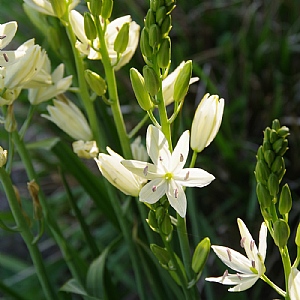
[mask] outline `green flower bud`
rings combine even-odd
[[[157,55],[157,63],[160,68],[166,68],[169,66],[171,55],[171,41],[169,37],[167,37],[162,40],[162,41],[159,49]]]
[[[272,125],[272,129],[275,129],[273,130],[278,131],[280,128],[280,123],[278,119],[274,119],[276,120],[273,120]]]
[[[6,164],[7,160],[7,152],[8,154],[7,150],[4,150],[0,145],[0,167],[2,167]]]
[[[148,92],[151,96],[155,96],[158,92],[160,88],[159,81],[159,79],[154,69],[146,65],[143,69],[143,74],[145,82],[145,85]]]
[[[267,163],[270,168],[275,158],[275,154],[273,150],[266,150],[264,153],[264,158]]]
[[[171,235],[173,228],[169,214],[165,214],[165,215],[160,227],[160,230],[164,235],[169,236]]]
[[[153,210],[149,210],[148,217],[148,219],[146,220],[148,224],[152,230],[157,231],[158,227],[156,216],[155,212]]]
[[[152,252],[158,260],[161,265],[166,266],[167,266],[169,262],[171,259],[170,255],[166,249],[158,246],[159,245],[154,244],[150,244],[150,248]]]
[[[257,181],[263,183],[263,184],[267,184],[267,180],[268,180],[270,174],[270,170],[268,166],[264,160],[259,160],[256,165],[255,172],[256,177]]]
[[[161,25],[161,34],[162,38],[165,38],[169,33],[172,27],[171,24],[171,15],[167,15],[163,21]]]
[[[261,208],[261,212],[264,219],[268,221],[271,221],[272,220],[272,216],[269,212],[267,208]]]
[[[140,44],[140,48],[143,56],[150,58],[153,54],[153,50],[149,43],[149,35],[146,29],[147,28],[143,28],[143,29],[141,33]]]
[[[285,126],[283,126],[277,131],[279,132],[277,132],[279,136],[284,138],[288,136],[289,134],[289,128]]]
[[[84,29],[86,36],[89,40],[94,40],[96,38],[97,34],[96,28],[94,22],[90,13],[86,12],[84,14]]]
[[[210,245],[211,247],[210,239],[207,237],[200,242],[198,244],[194,252],[192,259],[192,268],[193,270],[196,274],[201,273],[204,267],[210,251]]]
[[[164,5],[164,0],[150,0],[150,8],[155,12],[162,6]]]
[[[258,149],[257,154],[257,160],[264,160],[265,159],[264,156],[263,148],[261,145]]]
[[[272,163],[271,167],[271,171],[277,174],[277,176],[280,171],[281,173],[281,170],[285,168],[284,159],[280,156],[276,156],[273,163]]]
[[[285,184],[282,188],[279,201],[279,205],[278,209],[281,215],[283,215],[288,214],[292,207],[292,199],[290,190],[288,184]]]
[[[158,225],[161,225],[165,217],[166,211],[162,206],[159,206],[155,211],[155,213]]]
[[[271,173],[268,179],[267,185],[271,196],[275,197],[279,191],[279,180],[277,175],[273,173]]]
[[[107,89],[107,86],[105,81],[101,76],[94,72],[88,69],[86,70],[85,70],[84,74],[86,81],[93,92],[94,92],[99,96],[101,96],[105,94]]]
[[[128,22],[126,23],[124,23],[118,33],[114,43],[114,49],[118,54],[122,54],[126,49],[128,45],[129,37],[129,31],[130,23]]]
[[[161,26],[166,16],[166,8],[165,6],[161,6],[156,12],[156,23],[160,26]]]
[[[161,40],[160,33],[160,29],[157,24],[152,24],[149,29],[149,45],[154,48],[159,44],[160,44]]]
[[[109,19],[111,15],[113,7],[113,0],[102,0],[102,4],[101,15],[104,19]]]
[[[270,140],[270,136],[271,130],[269,127],[267,127],[264,132],[264,137],[263,141],[266,142],[264,141],[269,141]]]
[[[281,148],[278,152],[277,154],[281,156],[283,156],[287,150],[288,148],[288,141],[287,139],[283,139],[283,142]]]
[[[268,150],[272,150],[272,146],[270,142],[266,140],[264,140],[263,145],[263,152],[267,151]]]
[[[151,25],[155,24],[155,16],[153,10],[149,9],[147,13],[144,21],[145,25],[145,26],[148,30],[151,26]]]
[[[277,154],[279,151],[280,151],[283,144],[283,138],[281,138],[277,139],[273,144],[272,147]]]
[[[299,222],[297,229],[295,239],[295,244],[298,246],[296,247],[300,247],[300,224]]]
[[[284,248],[286,246],[290,233],[290,229],[288,223],[282,219],[278,219],[274,224],[274,241],[276,245],[280,248]]]
[[[189,62],[188,60],[180,71],[176,79],[174,86],[174,90],[173,97],[174,101],[182,101],[186,95],[188,91],[190,79],[192,74],[192,62],[190,59]]]
[[[272,201],[272,197],[269,192],[268,190],[262,183],[258,182],[256,187],[256,191],[259,203],[262,208],[267,208],[271,206]]]
[[[131,67],[130,72],[130,78],[133,89],[137,100],[141,108],[146,111],[150,110],[153,106],[153,103],[152,103],[149,95],[146,89],[144,79],[142,75],[135,69]]]
[[[272,129],[270,133],[270,141],[272,144],[276,142],[275,141],[279,138],[276,131],[273,129]]]
[[[93,16],[97,16],[97,17],[101,14],[102,4],[102,0],[90,0],[89,9],[91,13]]]
[[[54,12],[57,17],[60,18],[64,15],[67,10],[67,6],[68,6],[67,2],[64,0],[49,0],[53,9]]]

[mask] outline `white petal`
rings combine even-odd
[[[250,269],[252,266],[251,261],[243,255],[236,251],[227,247],[221,246],[211,246],[213,250],[216,254],[223,262],[225,264],[232,269],[240,273],[248,274],[252,275],[253,274],[251,270]]]
[[[17,26],[18,26],[16,21],[12,21],[2,24],[0,24],[0,36],[2,37],[0,40],[0,49],[2,49],[8,45],[14,37],[17,30]]]
[[[267,232],[268,232],[266,224],[263,222],[261,225],[261,227],[259,235],[259,247],[258,251],[261,256],[263,261],[265,261],[267,246]]]
[[[185,193],[181,185],[176,184],[175,180],[170,180],[168,185],[168,189],[166,194],[170,204],[182,218],[184,218],[186,214],[187,202]]]
[[[164,178],[165,173],[161,172],[159,168],[151,163],[134,160],[122,160],[122,165],[132,172],[137,175],[145,178],[149,180],[157,178]]]
[[[170,151],[169,150],[168,143],[164,135],[159,129],[152,125],[149,125],[147,131],[146,139],[146,143],[147,151],[151,159],[155,165],[157,165],[167,167],[170,161],[171,157]]]
[[[146,184],[141,190],[139,196],[139,200],[143,202],[146,202],[150,204],[154,204],[155,203],[166,193],[167,185],[166,181],[162,179],[154,179]]]
[[[288,288],[290,299],[291,300],[300,300],[300,273],[296,268],[292,268],[289,277],[288,284]]]
[[[189,148],[189,132],[188,130],[183,133],[179,139],[175,148],[171,156],[171,161],[170,172],[175,173],[181,170],[184,166],[186,162],[188,156]]]
[[[247,280],[246,280],[232,288],[228,289],[228,291],[233,292],[237,292],[244,291],[248,289],[254,285],[255,283],[259,278],[259,277],[252,276],[252,277]]]
[[[179,183],[184,186],[191,187],[203,187],[211,183],[215,178],[214,176],[202,169],[198,168],[186,168],[182,170],[174,175],[174,180],[175,180]]]

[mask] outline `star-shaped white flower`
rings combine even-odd
[[[227,291],[237,292],[246,290],[253,286],[258,279],[264,274],[265,270],[264,260],[265,260],[267,245],[266,241],[267,235],[267,227],[263,221],[261,226],[259,236],[259,246],[257,247],[248,229],[242,220],[237,220],[241,236],[241,245],[245,250],[247,257],[232,249],[222,246],[212,246],[212,248],[218,257],[229,267],[237,272],[236,274],[229,274],[227,269],[221,277],[212,277],[206,278],[207,281],[216,282],[226,285],[235,285]]]
[[[166,194],[171,206],[176,210],[181,217],[185,217],[187,204],[186,197],[183,187],[203,187],[209,184],[215,177],[209,173],[199,168],[183,168],[187,160],[189,148],[189,131],[185,131],[181,136],[173,152],[170,152],[167,141],[163,133],[157,128],[150,124],[147,131],[146,141],[147,151],[154,164],[133,160],[124,160],[122,163],[126,168],[137,175],[145,178],[150,181],[142,188],[139,194],[140,201],[153,204]]]
[[[292,268],[289,276],[288,285],[289,296],[291,300],[300,300],[300,272],[296,268]]]

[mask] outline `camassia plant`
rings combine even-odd
[[[52,34],[48,45],[59,43],[61,64],[53,66],[46,51],[32,39],[26,41],[15,50],[5,50],[17,32],[17,20],[0,24],[0,103],[3,113],[2,120],[9,142],[6,149],[0,148],[0,178],[15,224],[14,228],[0,219],[2,229],[21,235],[28,249],[40,286],[39,295],[46,299],[69,299],[74,295],[87,299],[123,299],[133,295],[139,299],[200,299],[197,282],[205,282],[201,275],[211,248],[210,237],[204,237],[195,247],[191,246],[186,221],[189,216],[187,210],[194,200],[188,198],[187,187],[204,188],[215,179],[214,175],[196,166],[198,154],[211,144],[220,129],[225,100],[216,95],[205,94],[191,119],[191,128],[185,128],[179,121],[190,85],[198,81],[198,77],[192,77],[192,60],[184,61],[172,70],[171,44],[172,12],[175,7],[175,0],[150,0],[142,28],[128,15],[112,20],[113,0],[91,0],[81,4],[79,0],[24,0],[23,9],[36,27],[47,28],[45,34]],[[266,130],[264,144],[258,151],[258,162],[255,171],[258,197],[264,221],[261,226],[259,243],[257,247],[243,220],[237,219],[247,257],[226,247],[211,246],[215,253],[230,267],[239,273],[231,275],[226,271],[222,277],[206,279],[236,286],[230,291],[241,291],[251,287],[260,277],[286,299],[300,299],[299,283],[300,231],[296,235],[297,258],[291,266],[287,246],[289,234],[288,215],[292,205],[288,186],[283,186],[278,200],[279,186],[285,171],[283,155],[287,147],[288,130],[275,120],[272,127]],[[40,184],[40,177],[31,154],[32,148],[38,148],[58,158],[65,192],[80,228],[77,244],[84,244],[84,251],[80,251],[75,243],[70,243],[61,225],[60,218],[50,204]],[[131,59],[138,48],[141,52],[145,66],[130,67],[129,77],[136,100],[135,105],[143,116],[131,131],[127,131],[127,118],[121,105],[120,89],[116,74],[123,66],[131,63]],[[266,238],[268,230],[280,250],[286,282],[286,292],[277,286],[265,276]],[[97,228],[90,226],[75,198],[65,174],[73,175],[94,206],[96,218],[100,220],[99,226],[108,225],[109,237],[101,242],[97,238]],[[32,199],[33,218],[29,217],[22,205],[22,198],[11,180],[15,156],[20,157],[27,174],[29,193]],[[63,276],[54,279],[39,246],[45,236],[50,237],[60,250],[65,269]],[[39,141],[30,147],[26,142],[26,134],[34,124],[33,117],[43,117],[47,125],[53,123],[65,133],[53,138]],[[28,95],[28,116],[20,127],[17,122],[14,110],[19,98]],[[2,291],[15,299],[28,299],[3,281],[0,285]],[[100,169],[97,175],[87,165],[87,159]],[[107,130],[107,119],[114,130]],[[189,210],[196,220],[197,211]],[[68,145],[68,138],[72,139],[72,145]]]

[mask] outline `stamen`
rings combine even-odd
[[[221,282],[223,282],[228,275],[228,270],[225,270],[222,276]]]
[[[185,176],[184,179],[185,180],[187,180],[189,177],[190,172],[188,171]]]
[[[1,35],[0,38],[1,40],[7,37],[5,36],[7,35]]]
[[[242,281],[242,278],[240,274],[238,273],[236,273],[236,274],[240,281],[241,279]]]
[[[243,237],[240,242],[240,246],[243,248],[244,248],[246,237]]]
[[[180,154],[180,162],[183,162],[184,158],[183,154]]]
[[[250,245],[250,250],[252,251],[255,244],[255,241],[253,240],[251,240]]]
[[[160,155],[159,157],[159,160],[162,161],[163,161],[163,159]]]
[[[157,188],[157,186],[153,186],[152,189],[153,192],[156,192]]]
[[[256,268],[255,265],[255,261],[252,260],[251,263],[253,268],[255,269]]]
[[[230,263],[232,261],[232,257],[231,254],[230,249],[226,248],[228,249],[226,249],[228,256]]]
[[[9,60],[8,57],[6,53],[3,53],[3,56],[6,62],[10,61]]]
[[[143,171],[144,176],[147,176],[148,172],[148,166],[146,166]]]
[[[175,188],[174,193],[175,198],[178,198],[178,189],[176,189]]]

